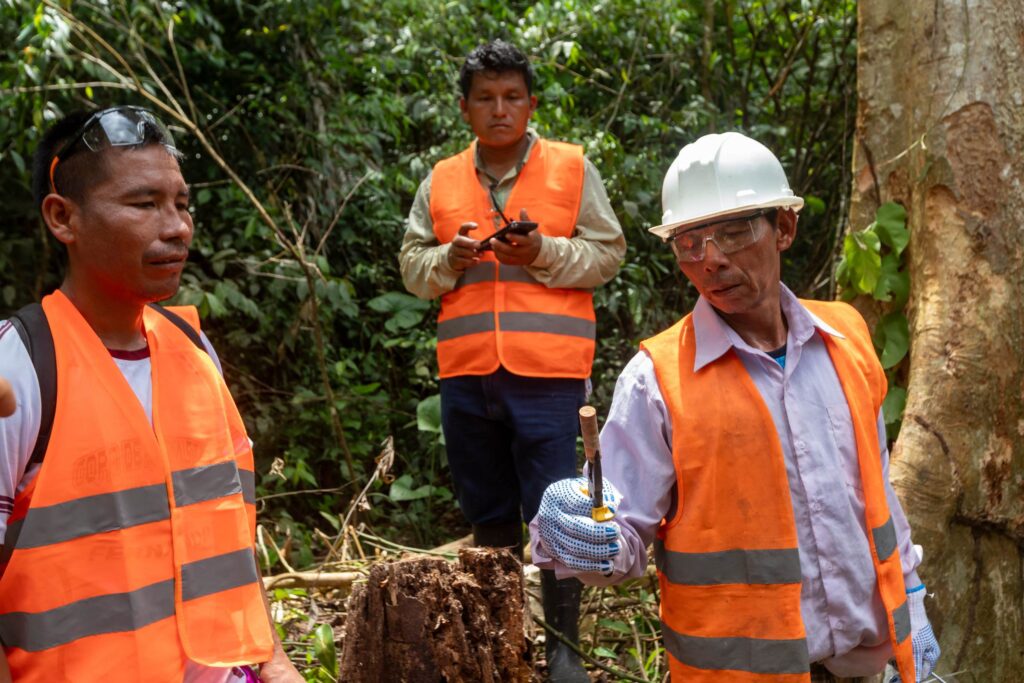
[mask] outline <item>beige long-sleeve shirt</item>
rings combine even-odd
[[[592,288],[608,282],[617,272],[626,249],[625,237],[611,206],[598,171],[589,160],[584,159],[585,170],[579,214],[572,237],[543,237],[541,249],[535,261],[524,269],[539,282],[554,288]],[[412,294],[424,299],[433,299],[453,289],[461,273],[450,266],[448,260],[449,243],[440,244],[434,232],[430,210],[431,174],[419,186],[410,214],[399,257],[400,268],[405,286]],[[532,129],[527,131],[529,144],[520,162],[497,182],[494,193],[499,208],[503,210],[508,197],[538,137]],[[478,152],[475,161],[478,176],[489,182],[495,180],[486,173]],[[496,215],[495,227],[500,227],[501,219]]]

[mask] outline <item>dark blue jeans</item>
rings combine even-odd
[[[460,506],[467,520],[474,525],[500,524],[532,519],[536,513],[544,490],[551,482],[576,475],[576,440],[579,430],[578,410],[585,401],[585,379],[535,378],[515,375],[500,367],[494,374],[483,376],[461,376],[443,379],[440,383],[442,425],[446,443],[447,456]]]

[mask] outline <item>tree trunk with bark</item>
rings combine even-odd
[[[510,552],[466,547],[460,551],[458,566],[439,558],[418,558],[399,562],[373,565],[368,582],[357,585],[348,601],[340,680],[350,683],[433,683],[465,681],[484,683],[526,683],[533,678],[526,633],[522,566]]]
[[[920,574],[934,597],[925,604],[943,651],[938,673],[964,671],[955,681],[1016,683],[1024,679],[1024,353],[1024,55],[1024,4],[1019,0],[870,0],[859,3],[858,112],[851,219],[853,230],[868,226],[880,202],[899,201],[908,211],[911,294],[907,312],[911,334],[908,380],[909,395],[901,433],[892,454],[891,477],[925,555]]]

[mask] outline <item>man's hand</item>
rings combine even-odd
[[[912,634],[912,647],[915,663],[916,676],[918,681],[923,681],[929,678],[941,654],[941,650],[926,614],[924,606],[924,600],[926,591],[923,585],[918,589],[908,593],[908,600],[910,613]]]
[[[260,680],[264,683],[305,683],[305,680],[288,658],[279,642],[275,638],[275,647],[271,659],[260,666]]]
[[[580,571],[597,571],[607,576],[611,574],[612,566],[611,559],[619,554],[622,541],[618,524],[614,522],[596,522],[591,517],[592,502],[588,494],[589,481],[583,476],[557,481],[548,486],[543,495],[537,516],[537,526],[541,542],[550,555],[568,567]],[[614,515],[622,496],[608,480],[603,479],[604,503]]]
[[[463,271],[479,261],[479,254],[480,242],[467,236],[469,232],[477,227],[476,222],[468,222],[461,225],[457,234],[450,244],[448,255],[448,262],[451,268],[457,271]]]
[[[0,376],[0,418],[7,417],[13,414],[16,408],[16,401],[13,390],[9,382],[4,378]]]
[[[264,683],[305,683],[305,679],[299,673],[287,656],[276,630],[271,611],[269,599],[265,590],[260,590],[263,600],[273,641],[273,646],[271,658],[260,666],[260,680]],[[258,560],[256,566],[258,571],[259,567]]]
[[[536,229],[524,235],[509,233],[505,236],[508,242],[506,243],[496,239],[490,242],[498,261],[507,265],[522,266],[531,265],[540,253],[543,237]],[[530,221],[526,209],[522,209],[520,213],[520,221]]]
[[[907,594],[908,604],[910,613],[912,637],[912,648],[917,682],[921,682],[929,679],[941,654],[941,650],[926,614],[924,606],[925,588],[922,584],[916,589],[911,589]],[[901,683],[901,677],[897,674],[890,679],[889,683]]]

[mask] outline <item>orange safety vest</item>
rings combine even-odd
[[[42,305],[52,332],[57,370],[57,399],[51,440],[37,476],[16,496],[0,569],[0,636],[15,681],[182,681],[186,659],[210,666],[226,667],[269,660],[273,643],[253,550],[255,523],[253,457],[241,418],[212,360],[160,313],[145,308],[143,321],[151,355],[153,424],[100,340],[72,303],[59,291],[45,298]],[[197,326],[195,308],[175,311]]]
[[[440,377],[490,374],[502,366],[514,374],[536,377],[589,378],[595,347],[595,318],[590,289],[550,288],[534,279],[523,267],[500,264],[490,250],[461,275],[454,289],[442,296],[438,324],[437,351]],[[506,216],[517,218],[524,207],[542,235],[553,237],[572,237],[580,207],[584,173],[583,151],[579,146],[540,139],[535,143],[503,208]],[[489,196],[476,177],[474,141],[466,151],[436,163],[432,173],[430,207],[434,231],[441,244],[452,241],[462,223],[473,221],[479,226],[469,235],[479,240],[493,233],[495,212]]]
[[[741,360],[733,350],[694,373],[696,346],[691,315],[640,345],[652,358],[658,383],[671,418],[677,499],[673,518],[664,520],[654,546],[662,594],[660,618],[673,681],[689,683],[808,683],[810,665],[801,608],[801,574],[797,534],[781,445],[771,415]],[[801,301],[803,305],[846,337],[822,335],[850,407],[865,498],[868,539],[902,681],[915,681],[909,612],[895,531],[885,495],[877,433],[877,415],[886,392],[886,381],[862,317],[847,304]]]

